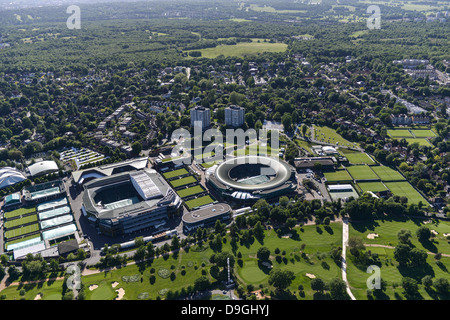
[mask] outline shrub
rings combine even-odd
[[[169,278],[170,274],[170,271],[169,270],[164,268],[160,268],[158,271],[158,275],[162,278],[165,279]]]

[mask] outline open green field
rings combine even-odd
[[[265,43],[263,39],[252,39],[252,42],[241,42],[234,45],[220,45],[216,47],[212,48],[208,48],[197,50],[191,50],[194,51],[200,51],[203,58],[208,58],[212,59],[217,57],[221,55],[228,57],[240,57],[256,55],[261,53],[268,52],[274,53],[279,52],[283,52],[287,49],[287,45],[283,43],[271,43],[267,40]]]
[[[329,172],[325,172],[323,173],[328,182],[349,182],[353,180],[346,170],[335,170],[337,171]]]
[[[171,171],[163,173],[164,178],[168,179],[183,175],[188,174],[188,172],[185,168],[181,168],[181,169]]]
[[[366,154],[361,152],[350,150],[345,149],[341,149],[340,152],[343,155],[348,159],[351,164],[367,164],[371,165],[376,163]]]
[[[43,281],[38,283],[34,283],[21,286],[12,286],[8,287],[1,291],[0,295],[6,295],[6,300],[19,300],[23,298],[25,300],[34,300],[36,296],[40,293],[42,293],[41,300],[61,300],[62,296],[63,280],[51,281]],[[19,292],[23,289],[25,290],[25,295],[22,297]]]
[[[406,180],[399,172],[389,167],[385,166],[371,166],[371,168],[377,175],[382,181],[397,181]]]
[[[300,147],[305,149],[308,153],[313,154],[311,147],[312,147],[312,144],[306,141],[299,139],[294,139],[295,143]]]
[[[15,237],[20,236],[34,232],[39,230],[39,224],[37,223],[34,224],[25,226],[11,230],[6,231],[5,233],[5,237],[7,238],[11,238]]]
[[[172,185],[171,186],[175,188],[178,187],[189,184],[197,182],[197,181],[194,176],[189,176],[183,178],[170,181],[168,182]]]
[[[214,201],[209,194],[198,198],[187,201],[185,203],[188,207],[190,210],[194,208],[202,206],[208,204],[213,203]]]
[[[192,187],[176,191],[177,194],[182,198],[201,193],[205,191],[200,185],[199,185]]]
[[[424,205],[428,205],[428,201],[417,191],[412,187],[410,183],[406,181],[401,181],[403,182],[386,182],[385,184],[390,190],[393,194],[401,197],[404,196],[408,198],[408,203],[413,204],[417,204],[421,201]]]
[[[347,170],[350,174],[355,180],[379,180],[379,178],[372,170],[370,166],[364,165],[357,165],[355,166],[350,166],[346,167]]]
[[[16,217],[30,213],[35,212],[36,210],[35,206],[30,208],[20,208],[12,211],[6,212],[4,213],[4,217],[7,219],[15,218]]]
[[[342,146],[353,147],[357,146],[357,144],[349,141],[344,138],[333,129],[328,127],[323,126],[321,127],[315,125],[313,126],[314,130],[314,139],[325,143]]]
[[[388,129],[387,132],[388,135],[393,138],[412,138],[414,137],[409,130],[410,129]]]
[[[7,229],[16,227],[22,225],[27,224],[32,222],[36,222],[38,220],[37,215],[38,214],[35,214],[16,219],[6,221],[5,224],[5,228]]]
[[[385,191],[388,189],[380,182],[360,182],[356,185],[358,185],[362,192],[372,191],[374,193]]]
[[[435,137],[437,136],[435,132],[432,130],[425,130],[415,129],[411,129],[412,134],[417,138],[430,138]]]

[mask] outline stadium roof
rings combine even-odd
[[[139,170],[143,169],[147,167],[148,159],[147,157],[140,157],[142,158],[133,159],[117,163],[110,164],[78,171],[73,172],[72,175],[75,182],[81,184],[85,181],[83,180],[91,177],[96,178],[110,176],[114,174],[132,170]]]
[[[200,209],[189,212],[183,215],[182,220],[187,223],[193,223],[197,222],[218,216],[222,215],[222,214],[231,212],[231,208],[228,204],[224,203],[218,203]]]
[[[20,182],[26,180],[25,176],[20,172],[14,168],[10,167],[4,167],[0,168],[0,189],[8,187]]]
[[[59,170],[59,169],[55,161],[42,161],[31,165],[28,167],[28,171],[29,171],[31,176],[35,176],[42,175],[54,172]]]

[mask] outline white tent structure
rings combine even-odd
[[[59,169],[55,161],[43,161],[32,164],[28,167],[28,171],[29,171],[31,176],[37,176],[55,172],[59,170]]]
[[[25,176],[20,172],[14,168],[10,167],[4,167],[0,168],[0,189],[8,187],[20,182],[26,180]]]

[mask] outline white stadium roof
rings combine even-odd
[[[30,173],[31,176],[36,176],[58,171],[59,169],[55,161],[41,161],[29,166],[28,169]]]
[[[20,172],[14,168],[10,167],[4,167],[0,168],[0,189],[13,185],[22,181],[26,180],[25,176]]]

